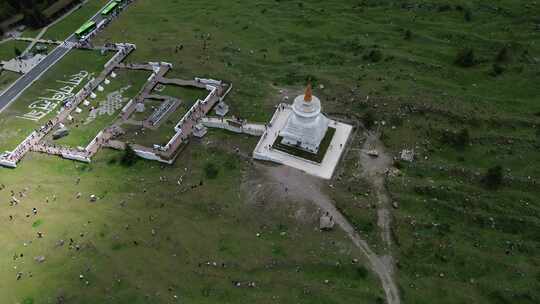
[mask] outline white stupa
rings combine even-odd
[[[321,105],[320,101],[317,97],[312,95],[312,90],[311,85],[308,85],[305,94],[296,97],[292,106],[292,111],[284,128],[280,131],[279,135],[283,138],[280,143],[291,146],[313,153],[318,153],[320,144],[325,136],[328,129],[329,121],[321,112]]]

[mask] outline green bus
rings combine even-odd
[[[93,21],[88,21],[78,29],[75,33],[76,36],[80,39],[82,38],[91,32],[96,28],[96,23]]]
[[[118,8],[120,1],[113,1],[102,10],[101,15],[106,16],[110,15],[116,8]]]

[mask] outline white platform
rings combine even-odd
[[[26,74],[47,56],[41,54],[37,54],[27,59],[19,59],[15,58],[8,61],[2,61],[0,64],[4,69],[12,72]]]
[[[332,140],[321,163],[311,161],[271,148],[279,134],[279,131],[285,127],[288,117],[292,114],[292,110],[289,104],[281,104],[269,123],[266,131],[261,138],[253,153],[255,159],[270,161],[289,166],[303,171],[309,174],[325,179],[331,178],[339,161],[352,131],[353,127],[350,125],[332,120],[330,120],[329,127],[336,129]]]

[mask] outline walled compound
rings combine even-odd
[[[143,122],[143,126],[150,129],[159,127],[164,118],[176,109],[174,105],[180,101],[162,96],[151,95],[152,90],[159,84],[167,84],[205,89],[209,94],[202,100],[197,100],[189,110],[174,127],[174,135],[165,146],[156,145],[148,147],[137,144],[131,144],[134,150],[139,157],[171,164],[177,156],[181,146],[187,142],[198,120],[203,117],[230,92],[232,86],[217,80],[200,78],[189,80],[165,78],[164,76],[172,67],[170,63],[126,64],[121,63],[136,47],[131,44],[115,44],[117,53],[105,66],[101,74],[86,84],[74,97],[67,101],[55,118],[50,120],[40,128],[29,135],[16,149],[11,152],[0,156],[0,165],[14,168],[28,151],[32,151],[60,156],[64,158],[84,162],[90,162],[93,155],[103,146],[119,149],[124,149],[127,143],[116,141],[108,144],[117,134],[117,130],[122,123],[128,120],[135,111],[138,104],[142,104],[150,97],[163,100],[166,107],[161,107]],[[94,92],[116,68],[121,69],[140,69],[147,70],[153,72],[139,93],[123,107],[116,121],[110,126],[99,132],[93,140],[84,148],[74,148],[48,144],[43,141],[44,137],[53,131],[59,124],[63,123],[82,102],[91,96]],[[174,106],[168,106],[170,102]]]
[[[105,64],[104,69],[97,77],[91,79],[81,90],[71,97],[62,101],[61,108],[57,115],[35,130],[24,139],[15,149],[0,154],[0,166],[15,168],[29,151],[44,153],[82,162],[90,162],[93,155],[103,146],[119,149],[125,149],[127,143],[115,139],[122,131],[121,125],[129,120],[137,108],[143,107],[148,98],[162,100],[161,106],[142,122],[142,127],[150,129],[157,129],[169,114],[175,111],[182,102],[178,99],[168,96],[157,96],[150,93],[159,84],[186,87],[192,87],[206,90],[209,94],[203,99],[198,99],[174,126],[174,134],[165,145],[155,145],[151,147],[130,143],[137,155],[141,157],[166,163],[172,163],[178,154],[180,149],[189,139],[198,120],[205,116],[216,104],[223,103],[223,98],[232,90],[232,85],[217,80],[201,78],[189,80],[165,78],[165,74],[172,68],[171,64],[163,62],[158,63],[154,62],[143,64],[127,64],[122,62],[137,47],[133,44],[126,43],[110,44],[100,47],[93,47],[91,40],[113,20],[133,0],[127,0],[120,5],[119,10],[113,13],[110,17],[102,19],[92,31],[75,42],[70,38],[60,44],[67,48],[82,48],[116,52],[114,56]],[[68,147],[47,142],[45,138],[56,130],[62,129],[66,121],[71,121],[73,113],[80,113],[80,104],[88,102],[87,98],[96,98],[96,92],[103,91],[103,85],[109,82],[108,77],[115,77],[114,69],[124,69],[147,70],[151,75],[139,93],[123,107],[115,122],[111,125],[98,132],[93,140],[85,147]],[[45,115],[36,116],[39,110],[34,110],[21,118],[37,121]],[[40,41],[46,43],[59,44],[55,41]]]
[[[327,179],[331,178],[339,161],[352,129],[350,125],[326,118],[321,112],[320,100],[312,94],[310,85],[305,94],[297,97],[293,105],[279,104],[270,122],[266,124],[256,124],[235,118],[224,118],[230,108],[222,101],[232,89],[232,85],[219,80],[200,78],[189,80],[168,78],[164,76],[172,69],[172,64],[164,62],[134,63],[125,63],[124,59],[136,49],[135,45],[127,43],[109,44],[95,49],[90,40],[111,21],[115,16],[100,21],[96,29],[87,34],[77,42],[66,41],[61,44],[71,48],[86,48],[117,52],[110,61],[105,64],[104,69],[97,77],[91,79],[77,94],[66,100],[57,115],[33,132],[12,151],[0,155],[0,166],[15,168],[20,160],[30,151],[60,156],[67,159],[89,163],[94,155],[103,147],[123,150],[129,145],[138,156],[146,159],[172,164],[191,136],[202,137],[207,133],[206,127],[217,128],[261,137],[253,153],[253,158],[260,160],[269,161],[293,167],[316,176]],[[73,119],[71,113],[81,113],[80,105],[89,106],[88,98],[94,99],[115,76],[115,69],[142,70],[152,73],[136,96],[123,105],[123,96],[117,91],[115,97],[97,109],[93,107],[84,125],[91,123],[99,113],[113,115],[121,106],[121,110],[112,123],[97,133],[95,137],[85,146],[73,147],[52,143],[45,138],[53,133],[58,134],[68,133],[65,124]],[[144,130],[156,130],[184,103],[178,97],[159,95],[158,86],[169,86],[190,87],[206,90],[208,93],[204,99],[197,99],[175,124],[167,143],[155,143],[150,146],[128,140],[122,139],[124,125],[135,125]],[[149,107],[149,100],[158,101],[160,105],[150,107],[154,110],[142,120],[133,118]],[[219,117],[205,117],[213,108]],[[20,68],[20,63],[16,62],[15,68]],[[54,41],[45,41],[49,43],[59,43]],[[127,0],[126,5],[132,2]]]

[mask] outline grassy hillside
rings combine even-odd
[[[538,5],[525,1],[459,2],[425,1],[307,1],[165,2],[145,0],[136,3],[100,37],[102,41],[133,41],[139,46],[131,61],[165,58],[173,62],[182,76],[202,75],[231,80],[236,88],[229,100],[235,113],[252,120],[266,120],[276,102],[279,88],[288,87],[300,89],[309,77],[325,87],[315,91],[323,99],[326,112],[362,115],[370,111],[376,119],[387,122],[382,139],[394,154],[404,148],[416,148],[418,162],[402,168],[402,176],[389,181],[389,189],[401,207],[395,213],[394,237],[397,243],[398,271],[404,302],[409,303],[430,303],[435,299],[442,303],[533,303],[539,301],[538,239],[535,227],[540,227],[537,182],[540,177],[539,124],[540,66],[540,36],[537,17]],[[480,181],[487,170],[496,165],[504,166],[504,186],[496,190],[487,189]],[[463,147],[457,147],[448,137],[463,130],[468,130],[469,137]],[[354,191],[355,177],[345,172],[342,190]],[[357,215],[361,229],[372,230],[361,215]],[[346,211],[352,216],[363,212],[347,206]],[[458,55],[470,49],[473,55],[468,57]]]
[[[282,87],[299,92],[310,78],[327,114],[358,118],[369,116],[376,121],[387,149],[396,156],[403,148],[414,149],[417,157],[414,163],[395,162],[400,174],[387,180],[387,187],[398,207],[392,211],[396,273],[404,303],[540,303],[540,186],[540,103],[540,57],[539,4],[528,1],[373,1],[369,0],[231,1],[137,0],[94,42],[133,42],[138,48],[127,60],[132,62],[167,61],[175,66],[168,77],[204,76],[231,81],[235,87],[227,99],[233,115],[264,123],[272,113]],[[0,268],[8,270],[0,293],[12,302],[28,299],[40,303],[62,296],[77,303],[168,303],[175,294],[190,303],[352,303],[380,303],[382,291],[374,276],[348,262],[356,253],[347,239],[338,231],[326,235],[313,232],[312,226],[296,221],[285,204],[270,211],[252,208],[239,183],[254,168],[227,151],[227,147],[239,147],[248,156],[256,140],[214,131],[208,139],[191,144],[172,168],[141,161],[132,169],[117,165],[120,155],[102,151],[90,167],[31,154],[18,170],[0,172],[0,182],[8,186],[0,195],[6,202],[9,190],[30,189],[27,200],[15,208],[4,205],[2,214],[16,214],[15,223],[4,217],[3,257]],[[379,244],[375,211],[368,202],[375,200],[356,163],[362,137],[354,138],[338,179],[331,181],[333,200],[374,247]],[[209,162],[219,167],[218,179],[210,179],[203,173]],[[256,280],[258,288],[235,288],[233,282]],[[45,253],[48,260],[40,265],[30,259]],[[226,262],[227,267],[207,266],[206,261]],[[25,217],[35,205],[41,210],[38,216]],[[69,237],[85,249],[68,248]],[[270,236],[257,239],[256,233],[264,228]],[[102,198],[96,203],[88,203],[90,193]],[[180,176],[190,176],[181,187],[176,184]],[[45,239],[34,239],[39,230],[46,232]],[[23,281],[15,281],[17,271],[24,271]],[[487,175],[500,165],[502,174]],[[62,248],[54,245],[60,238],[67,242]],[[24,253],[24,260],[13,259],[14,254]],[[82,177],[80,186],[74,185],[78,175]],[[76,192],[84,193],[80,200],[74,199]],[[219,148],[209,149],[210,143],[218,143]],[[122,200],[131,208],[120,207]],[[33,282],[44,282],[39,289]],[[163,175],[168,182],[158,182]]]
[[[5,203],[0,208],[3,215],[0,226],[4,232],[0,238],[3,256],[0,260],[1,275],[4,282],[0,287],[1,298],[12,303],[56,303],[57,299],[77,303],[241,303],[245,302],[272,303],[276,301],[310,303],[348,303],[360,298],[374,304],[382,293],[375,278],[361,264],[350,264],[351,260],[361,256],[342,232],[321,233],[289,216],[295,210],[285,204],[276,205],[272,203],[262,208],[248,201],[240,188],[248,164],[240,158],[221,148],[211,148],[199,143],[192,143],[182,154],[174,166],[162,166],[153,162],[139,161],[134,167],[126,168],[118,164],[120,155],[107,151],[100,154],[93,165],[83,165],[52,157],[30,154],[19,169],[2,171],[0,183],[8,186],[0,194],[0,200],[9,201],[10,190],[26,193],[19,205],[12,207]],[[234,136],[227,144],[238,146],[252,145],[254,140]],[[210,162],[217,171],[217,176],[209,178],[203,169]],[[39,263],[33,259],[44,255],[46,261]],[[90,202],[90,195],[99,196],[97,202]],[[38,232],[45,233],[41,239],[36,236]],[[32,215],[32,208],[37,208],[37,215]],[[255,282],[256,286],[248,287],[249,282]],[[222,144],[227,136],[220,135]],[[18,281],[17,272],[23,273]]]

